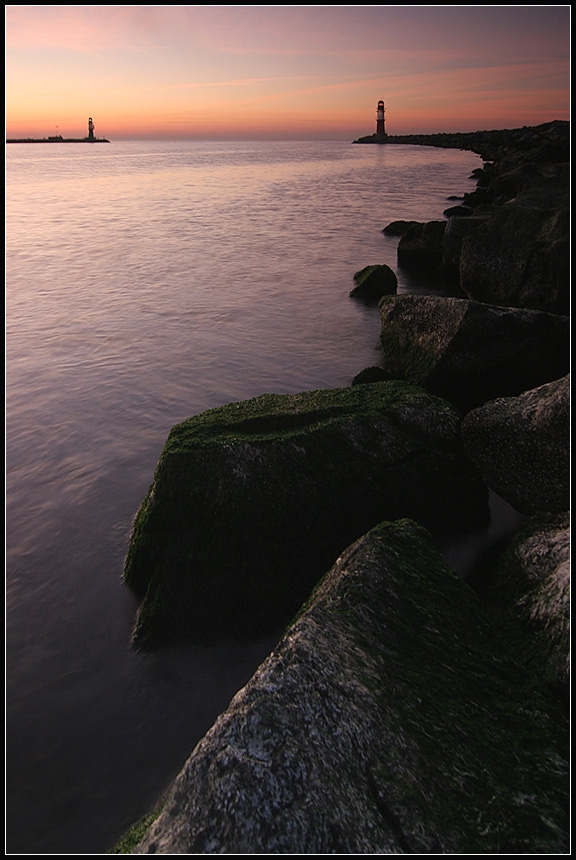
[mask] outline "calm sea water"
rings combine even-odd
[[[349,298],[353,274],[367,264],[387,263],[396,269],[396,242],[380,232],[393,219],[440,219],[448,197],[474,188],[470,172],[482,162],[473,153],[417,147],[354,146],[348,143],[122,143],[94,146],[10,145],[6,150],[7,718],[7,853],[103,853],[161,795],[201,737],[275,643],[270,639],[243,648],[228,642],[211,649],[175,648],[152,655],[136,654],[127,647],[137,605],[120,581],[131,521],[146,492],[169,429],[174,423],[210,407],[260,394],[348,385],[360,369],[378,362],[379,314]],[[401,292],[422,289],[398,272]]]

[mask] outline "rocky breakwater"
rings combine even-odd
[[[548,654],[546,674],[558,694],[568,697],[569,561],[570,362],[569,277],[569,124],[556,122],[532,128],[454,136],[448,145],[475,150],[487,161],[474,173],[478,187],[444,212],[445,220],[426,223],[392,222],[383,232],[398,236],[398,265],[417,270],[433,287],[455,295],[384,296],[380,299],[382,362],[369,378],[403,378],[449,400],[463,412],[462,437],[467,453],[480,470],[488,487],[529,518],[502,558],[493,560],[477,586],[495,611],[505,611],[507,624],[519,623],[518,642],[525,642],[527,629],[538,634],[540,652]],[[441,146],[440,139],[427,143]]]
[[[567,740],[561,710],[532,672],[510,657],[511,644],[469,587],[446,566],[426,531],[411,520],[379,524],[340,556],[276,648],[193,751],[166,798],[159,816],[133,844],[127,835],[122,850],[137,854],[435,854],[567,853],[568,795]]]
[[[124,575],[142,602],[134,634],[134,644],[149,648],[177,638],[209,638],[231,632],[250,635],[283,623],[307,600],[276,649],[192,753],[147,834],[137,828],[114,850],[138,853],[564,853],[568,850],[569,464],[569,323],[566,311],[564,208],[550,219],[550,190],[564,179],[563,124],[485,135],[481,154],[492,159],[477,173],[483,201],[463,199],[466,209],[430,228],[412,260],[437,288],[439,276],[453,295],[396,296],[388,272],[377,271],[364,298],[380,302],[382,365],[356,380],[383,380],[339,390],[264,397],[204,413],[172,429],[151,488],[136,519]],[[489,559],[473,587],[452,574],[435,548],[443,533],[461,534],[486,522],[488,487],[527,517],[503,551]],[[470,284],[480,241],[485,249],[480,294]],[[524,223],[531,238],[522,246],[503,233]],[[399,243],[398,264],[410,265],[409,243]],[[517,252],[510,261],[502,248],[508,241]],[[359,271],[358,287],[374,273]],[[531,233],[538,217],[547,227]]]
[[[567,314],[570,306],[569,259],[570,237],[569,187],[570,165],[570,123],[554,122],[531,128],[467,134],[419,136],[414,142],[437,146],[445,145],[475,151],[484,158],[484,166],[474,171],[477,189],[463,195],[458,204],[444,210],[445,219],[424,224],[416,222],[392,222],[383,229],[387,235],[399,235],[398,262],[400,266],[422,272],[441,287],[461,290],[461,295],[480,302]],[[390,142],[409,143],[411,138],[390,138]]]

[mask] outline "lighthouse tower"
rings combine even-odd
[[[376,134],[382,136],[386,136],[385,127],[385,118],[384,120],[385,111],[384,100],[378,100],[377,111]]]
[[[95,140],[94,133],[94,125],[91,116],[88,120],[88,140],[93,141]]]

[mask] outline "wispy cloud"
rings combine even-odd
[[[316,116],[319,130],[333,123],[336,108],[344,124],[357,121],[358,111],[383,96],[394,108],[396,118],[410,116],[410,122],[450,124],[449,130],[459,130],[473,114],[494,126],[508,120],[512,101],[516,117],[533,117],[535,105],[548,105],[549,119],[569,116],[570,7],[279,6],[6,6],[6,127],[18,119],[68,111],[88,101],[107,118],[123,115],[140,126],[163,111],[167,99],[172,115],[219,114],[229,109],[229,93],[234,92],[234,104],[246,107],[241,121],[249,122],[249,112],[261,116],[276,103],[284,108],[286,124],[292,116]],[[446,113],[433,115],[431,105],[446,105]]]

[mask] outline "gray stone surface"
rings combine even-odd
[[[538,511],[563,512],[570,507],[570,375],[523,393],[517,397],[501,398],[489,402],[467,414],[462,425],[462,435],[466,451],[481,471],[489,487],[521,513],[532,514]]]
[[[545,679],[559,692],[565,702],[569,702],[570,684],[570,514],[566,512],[557,514],[537,514],[527,520],[512,541],[493,571],[484,601],[518,622],[520,628],[516,642],[526,658],[526,642],[533,641],[533,660]]]
[[[169,792],[162,813],[132,853],[404,854],[518,854],[567,853],[569,788],[566,733],[554,699],[544,696],[537,680],[509,657],[507,645],[469,587],[445,565],[426,532],[412,521],[380,524],[342,554],[278,645],[197,746]]]
[[[418,295],[383,296],[379,304],[381,319],[382,366],[389,376],[407,380],[449,400],[463,410],[467,411],[497,397],[515,395],[563,376],[569,371],[570,345],[570,322],[568,317],[534,310],[505,308],[460,298]]]
[[[463,238],[459,267],[461,288],[467,296],[478,301],[510,307],[522,307],[561,313],[569,313],[570,255],[570,214],[568,209],[556,210],[543,210],[530,205],[515,203],[496,208],[491,218]]]

